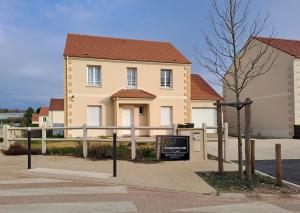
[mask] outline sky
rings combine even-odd
[[[212,85],[221,94],[221,89],[217,86],[215,78],[200,66],[196,59],[195,47],[201,52],[206,52],[206,47],[203,38],[203,32],[210,32],[211,30],[208,20],[209,13],[211,9],[209,0],[83,0],[0,0],[0,108],[13,108],[24,109],[31,106],[36,108],[40,106],[48,106],[50,97],[63,98],[63,52],[67,33],[75,33],[138,39],[168,41],[178,48],[184,55],[192,61],[192,73],[198,73]],[[300,0],[253,0],[251,6],[251,15],[255,16],[258,12],[262,15],[269,14],[268,26],[275,29],[276,37],[300,40],[299,14]]]

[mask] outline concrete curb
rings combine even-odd
[[[281,181],[287,185],[293,186],[299,188],[300,190],[300,185],[294,183],[284,180]],[[272,179],[276,180],[276,178],[270,175],[260,171],[256,170],[255,171],[255,172],[261,175],[272,178]]]

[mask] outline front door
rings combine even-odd
[[[122,126],[130,127],[132,123],[133,117],[132,109],[128,108],[123,108],[122,111]],[[130,134],[130,130],[123,130],[123,134],[125,135],[129,135]]]

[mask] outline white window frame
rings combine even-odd
[[[173,107],[171,106],[161,106],[160,109],[161,116],[160,117],[160,125],[163,126],[171,126],[173,123]],[[167,123],[164,122],[163,113],[162,115],[163,111],[164,108],[166,108],[170,109],[170,115],[169,122]]]
[[[91,86],[100,87],[102,83],[102,77],[101,66],[88,65],[87,68],[87,86]],[[100,69],[99,70],[99,79],[97,82],[96,75],[96,70],[97,72],[96,68]],[[92,71],[92,75],[90,80],[89,78],[89,71],[91,67]]]
[[[161,88],[172,88],[172,70],[168,69],[161,69],[160,76],[160,84]],[[168,85],[167,78],[167,73],[170,73],[169,79],[170,77],[170,82]]]
[[[86,116],[87,114],[86,124],[89,126],[102,126],[102,118],[103,114],[102,110],[102,106],[96,105],[88,105],[86,109]],[[89,123],[89,108],[98,108],[99,110],[99,116],[98,120],[99,118],[98,123],[100,125],[97,125]]]
[[[136,88],[137,86],[137,69],[135,68],[130,67],[128,68],[127,69],[127,87],[130,88]]]

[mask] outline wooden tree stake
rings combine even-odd
[[[276,157],[275,155],[276,163],[276,185],[281,186],[282,184],[282,178],[281,161],[281,144],[275,144],[275,153]]]

